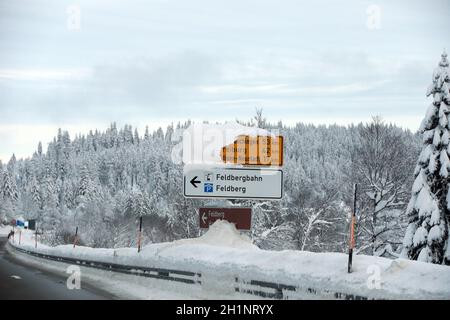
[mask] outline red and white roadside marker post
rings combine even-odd
[[[353,209],[352,216],[350,221],[349,236],[349,247],[348,268],[348,273],[352,273],[352,266],[353,250],[355,246],[355,234],[356,214],[356,206],[357,188],[357,184],[354,184],[353,205]]]

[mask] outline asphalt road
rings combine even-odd
[[[0,238],[0,300],[9,300],[13,299],[28,300],[96,300],[114,299],[113,295],[93,287],[85,283],[81,282],[81,289],[68,290],[66,286],[66,279],[62,276],[34,268],[26,265],[16,259],[5,250],[6,238]]]

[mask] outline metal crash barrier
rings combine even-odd
[[[171,281],[181,282],[187,284],[202,285],[202,277],[201,273],[197,272],[138,266],[126,265],[75,258],[64,257],[40,253],[21,248],[9,243],[10,247],[19,252],[40,258],[65,263],[74,264],[82,266],[132,275]],[[298,286],[269,282],[258,280],[245,280],[235,276],[235,292],[256,296],[268,299],[293,299],[298,293],[309,296],[311,299],[318,298],[346,300],[368,300],[368,297],[326,290],[317,290],[313,288],[299,288]]]

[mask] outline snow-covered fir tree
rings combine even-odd
[[[404,239],[404,248],[403,255],[410,259],[440,264],[450,264],[450,256],[448,239],[449,235],[450,209],[450,191],[449,187],[450,179],[449,175],[450,167],[449,155],[450,151],[450,126],[449,122],[450,104],[450,95],[449,90],[450,86],[449,65],[446,52],[444,52],[439,63],[432,76],[432,83],[428,89],[427,96],[432,96],[433,100],[428,109],[421,125],[420,130],[423,135],[423,147],[415,171],[415,180],[413,185],[411,198],[407,208],[407,214],[409,218],[409,222]]]
[[[18,199],[18,193],[16,183],[16,181],[13,174],[8,170],[3,173],[2,185],[1,194],[3,201],[7,201],[16,202]]]

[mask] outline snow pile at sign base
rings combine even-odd
[[[241,235],[239,231],[235,227],[235,225],[224,220],[217,220],[211,225],[206,233],[198,238],[184,239],[172,242],[169,246],[184,245],[206,245],[213,246],[226,247],[239,249],[243,249],[260,250],[256,245],[254,245],[249,237],[245,235]]]
[[[28,250],[58,256],[142,267],[153,267],[201,273],[201,287],[209,290],[203,298],[223,297],[224,291],[230,299],[242,298],[235,292],[236,278],[241,284],[253,280],[282,284],[297,287],[296,291],[284,292],[284,297],[292,299],[334,299],[336,293],[341,293],[359,296],[371,299],[450,299],[450,267],[446,266],[402,259],[393,260],[374,256],[355,255],[353,261],[353,273],[347,274],[348,255],[341,253],[318,253],[288,250],[280,251],[267,251],[256,248],[246,236],[241,236],[232,224],[225,221],[217,221],[203,236],[193,239],[185,239],[172,242],[146,245],[139,254],[136,248],[98,249],[68,245],[50,247],[40,244],[36,250],[34,246],[33,232],[23,231],[21,247]],[[185,287],[186,295],[193,287]],[[18,245],[17,236],[15,241],[14,246]]]

